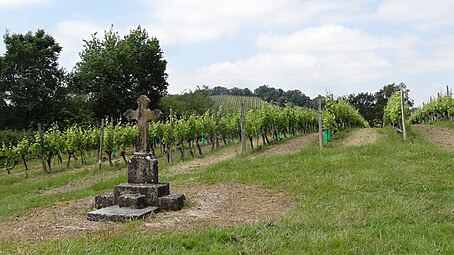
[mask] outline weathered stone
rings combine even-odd
[[[101,195],[97,195],[95,198],[95,208],[98,209],[107,207],[115,205],[114,204],[114,194],[113,192],[109,192]]]
[[[158,206],[158,197],[165,196],[170,194],[169,189],[169,183],[149,184],[138,184],[127,183],[121,184],[116,186],[114,190],[114,204],[118,204],[118,198],[124,194],[140,194],[145,196],[146,200],[146,206]]]
[[[133,157],[132,157],[128,163],[128,183],[158,183],[158,161],[151,155],[153,154],[134,153]]]
[[[136,147],[136,151],[128,163],[128,183],[116,186],[113,193],[100,195],[95,198],[95,205],[98,210],[88,213],[87,216],[88,220],[97,221],[101,220],[118,221],[122,221],[144,217],[153,212],[157,212],[161,208],[165,210],[179,210],[184,206],[185,198],[184,194],[170,195],[169,183],[158,183],[158,161],[149,153],[148,120],[157,120],[162,116],[162,112],[156,109],[152,111],[147,108],[151,100],[143,94],[137,99],[138,107],[137,111],[130,109],[123,114],[129,120],[137,120],[138,132],[138,137]]]
[[[138,138],[136,146],[136,152],[145,153],[149,153],[149,149],[148,122],[150,120],[156,120],[160,119],[163,114],[160,110],[156,109],[152,110],[148,109],[148,106],[151,100],[145,95],[141,95],[137,100],[138,105],[138,109],[134,111],[134,110],[129,109],[122,115],[129,120],[138,120]]]
[[[120,196],[118,200],[118,206],[121,207],[129,207],[135,209],[141,209],[147,206],[146,203],[146,199],[145,195],[135,194],[124,194]]]
[[[171,195],[164,196],[158,198],[158,204],[160,209],[162,210],[171,211],[175,211],[180,210],[183,208],[185,200],[186,199],[184,194],[173,194]]]
[[[91,221],[123,221],[136,219],[143,218],[147,216],[152,213],[155,213],[159,211],[159,207],[148,207],[140,209],[134,209],[126,207],[112,206],[104,208],[94,211],[87,213],[87,219]]]

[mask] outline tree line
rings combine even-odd
[[[58,122],[60,126],[69,126],[75,123],[88,124],[106,117],[118,118],[124,110],[134,105],[137,98],[142,94],[146,95],[152,99],[151,107],[156,107],[160,98],[166,94],[168,86],[166,68],[167,63],[163,57],[163,53],[157,39],[148,35],[147,31],[139,26],[122,37],[112,28],[101,36],[93,34],[90,40],[85,40],[83,50],[79,53],[80,60],[70,72],[59,66],[59,58],[62,48],[54,38],[43,30],[31,31],[25,34],[12,34],[8,32],[3,36],[6,52],[0,56],[0,129],[36,129],[36,124],[41,122],[48,124]]]
[[[0,56],[0,130],[9,129],[28,129],[35,130],[37,123],[57,123],[62,128],[77,124],[86,126],[100,122],[102,118],[109,117],[113,119],[120,118],[122,112],[134,105],[139,95],[144,94],[151,98],[150,108],[158,107],[167,113],[171,107],[179,114],[202,114],[208,109],[213,107],[213,101],[208,96],[216,95],[256,96],[269,103],[280,106],[290,103],[295,106],[310,108],[316,108],[316,98],[311,98],[298,89],[285,91],[265,84],[260,86],[253,91],[247,88],[242,89],[235,87],[230,89],[220,86],[212,87],[202,86],[193,91],[190,90],[178,95],[168,95],[167,90],[168,86],[166,68],[167,64],[157,38],[149,36],[147,31],[139,26],[122,37],[112,28],[101,35],[93,34],[90,39],[83,41],[83,49],[79,54],[81,59],[70,72],[59,66],[59,58],[62,48],[54,38],[43,30],[21,34],[11,34],[7,31],[3,37],[6,52]],[[382,125],[384,109],[388,100],[394,92],[404,87],[408,99],[408,90],[403,83],[397,85],[393,83],[385,86],[376,93],[361,93],[344,96],[341,98],[357,109],[371,126]]]

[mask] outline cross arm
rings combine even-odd
[[[138,120],[138,112],[136,110],[128,109],[124,114],[123,112],[123,116],[129,121],[134,120]]]
[[[149,110],[149,108],[146,112],[146,116],[147,120],[156,121],[162,118],[163,114],[159,109]]]

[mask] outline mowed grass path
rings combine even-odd
[[[208,184],[224,182],[253,184],[276,190],[288,192],[297,206],[284,218],[258,224],[214,228],[186,233],[149,234],[141,221],[128,223],[121,234],[102,233],[81,238],[43,243],[0,244],[4,253],[87,254],[147,254],[151,253],[162,254],[454,254],[454,152],[442,148],[429,142],[423,137],[415,135],[406,143],[391,129],[382,129],[379,141],[375,145],[344,147],[335,141],[320,152],[315,145],[296,154],[249,160],[240,157],[230,161],[217,164],[198,172],[181,174],[172,178],[171,182],[182,183],[195,182]]]

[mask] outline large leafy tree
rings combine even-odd
[[[403,90],[404,92],[404,96],[410,106],[413,106],[413,101],[408,98],[409,91],[404,83],[400,83],[399,86],[393,83],[384,86],[384,87],[374,94],[370,93],[360,93],[356,95],[351,94],[343,98],[347,101],[359,111],[364,118],[368,121],[370,126],[379,126],[383,124],[384,113],[384,109],[388,103],[389,99],[397,92]]]
[[[46,34],[44,30],[38,30],[34,33],[30,32],[26,34],[10,34],[7,32],[3,37],[6,48],[6,53],[0,57],[0,128],[21,128],[34,127],[37,122],[50,122],[55,120],[58,114],[61,99],[64,98],[64,84],[65,74],[63,69],[59,68],[58,63],[58,58],[62,48],[51,35]]]
[[[85,95],[96,118],[102,118],[106,116],[119,117],[125,110],[134,106],[138,97],[143,94],[148,96],[151,100],[150,107],[155,107],[162,96],[166,94],[167,86],[166,62],[163,57],[163,53],[157,39],[148,35],[147,31],[139,26],[122,38],[112,29],[104,33],[104,39],[99,39],[94,33],[90,41],[85,41],[84,50],[80,53],[81,61],[77,63],[71,77],[71,88],[77,93]]]
[[[379,109],[377,106],[374,94],[365,92],[354,95],[356,94],[351,94],[343,98],[348,102],[355,108],[359,111],[359,112],[369,124],[371,126],[381,123],[382,119],[377,118],[379,112],[383,111],[383,108]]]

